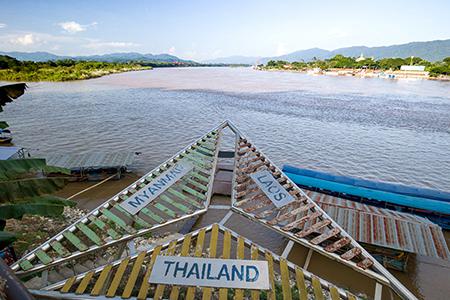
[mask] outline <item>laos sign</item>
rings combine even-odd
[[[137,193],[131,196],[120,204],[121,207],[131,214],[136,214],[143,208],[156,198],[177,181],[189,172],[194,167],[189,163],[185,162],[181,162],[176,164],[155,178],[149,183],[144,187],[140,189]]]
[[[295,200],[293,196],[289,194],[286,190],[273,176],[268,170],[263,170],[252,174],[250,176],[253,180],[265,194],[274,204],[278,208],[283,206]]]
[[[199,258],[191,257],[167,256],[158,256],[155,261],[149,280],[150,283],[154,283],[175,285],[196,286],[230,288],[255,289],[262,289],[266,290],[270,288],[268,268],[267,261],[224,259]]]

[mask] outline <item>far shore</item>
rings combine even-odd
[[[437,77],[430,76],[426,71],[422,72],[418,71],[415,72],[411,71],[389,71],[366,69],[352,69],[336,68],[332,69],[322,70],[318,68],[313,68],[300,70],[296,69],[282,68],[254,67],[255,70],[273,72],[282,72],[301,73],[315,76],[319,75],[338,76],[343,76],[365,78],[372,78],[395,79],[416,79],[427,80],[446,81],[444,82],[450,81],[450,76],[441,75]]]

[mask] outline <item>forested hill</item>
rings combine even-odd
[[[260,60],[260,63],[265,63],[271,60],[282,60],[291,62],[298,61],[310,61],[314,59],[327,59],[339,54],[344,56],[355,57],[359,56],[362,54],[366,57],[372,57],[376,59],[387,58],[393,58],[397,57],[402,58],[413,56],[420,57],[429,61],[439,61],[450,56],[450,39],[445,40],[441,40],[422,42],[413,42],[405,44],[386,46],[376,47],[356,46],[341,48],[330,51],[318,48],[302,50],[276,57],[264,58]]]
[[[231,63],[265,64],[271,60],[276,61],[280,60],[289,62],[302,61],[307,62],[317,60],[329,59],[337,55],[342,55],[348,57],[358,57],[362,54],[366,57],[370,57],[376,60],[384,58],[404,58],[413,56],[422,58],[432,62],[439,61],[450,56],[450,39],[445,40],[440,40],[420,42],[414,42],[403,44],[387,46],[372,47],[362,46],[354,46],[341,48],[333,50],[327,50],[319,48],[313,48],[300,50],[284,55],[272,57],[256,57],[234,56],[211,59],[204,62],[213,63]]]
[[[120,63],[133,61],[134,62],[161,62],[182,63],[195,64],[195,62],[189,60],[185,60],[169,54],[144,54],[132,52],[122,53],[114,53],[101,55],[79,56],[61,56],[46,52],[0,52],[0,55],[6,55],[21,61],[28,61],[41,62],[63,60],[69,59],[77,61],[90,61],[105,62]]]

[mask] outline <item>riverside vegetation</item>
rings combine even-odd
[[[450,57],[446,57],[442,61],[430,62],[419,57],[401,58],[384,58],[377,60],[371,58],[367,58],[360,60],[352,57],[348,57],[341,55],[337,55],[332,58],[323,60],[315,59],[309,62],[295,62],[277,61],[271,60],[265,65],[258,66],[263,69],[270,69],[306,71],[310,69],[319,68],[322,70],[335,69],[358,69],[387,70],[398,71],[402,65],[417,65],[425,66],[425,70],[428,71],[431,77],[450,76]]]
[[[144,66],[138,63],[114,63],[87,61],[64,60],[43,62],[21,61],[9,56],[0,55],[0,80],[9,81],[62,81],[79,80],[99,77],[110,74],[131,71],[148,70],[153,68],[150,66]]]

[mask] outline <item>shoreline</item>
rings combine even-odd
[[[429,80],[445,82],[450,82],[450,76],[432,77],[427,74],[415,74],[414,72],[402,71],[396,71],[386,72],[378,70],[371,70],[367,71],[363,69],[340,69],[320,70],[314,69],[298,70],[290,69],[268,68],[263,68],[255,67],[252,69],[259,71],[275,72],[279,72],[300,73],[315,76],[324,75],[328,76],[343,77],[373,78],[389,79],[393,80],[404,79],[425,80]]]
[[[97,70],[91,71],[87,74],[84,74],[78,78],[73,78],[65,77],[59,80],[40,80],[30,79],[25,76],[21,77],[18,79],[10,80],[2,78],[0,71],[0,81],[13,83],[20,82],[66,82],[86,80],[98,78],[110,75],[130,72],[145,71],[152,70],[152,67],[141,67],[139,68],[130,68],[110,70]],[[16,72],[19,73],[21,72]]]

